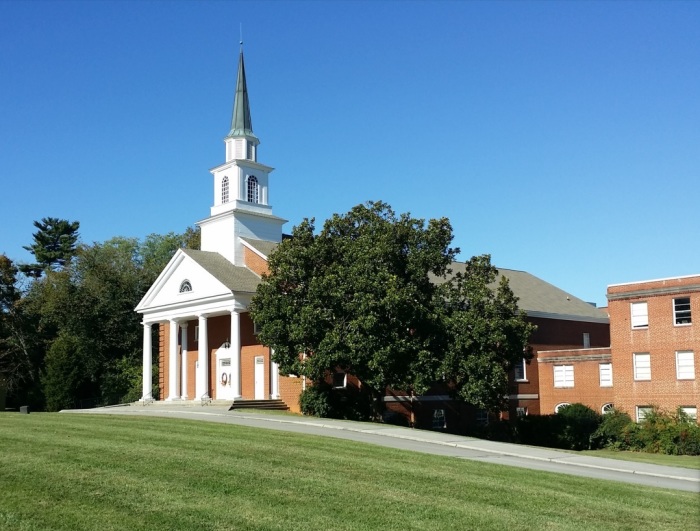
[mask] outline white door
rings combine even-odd
[[[260,400],[264,399],[264,356],[256,356],[255,359],[255,369],[254,373],[255,383],[255,399]]]
[[[231,355],[228,348],[222,348],[217,351],[217,368],[216,399],[231,400],[233,399],[232,374],[231,359]]]

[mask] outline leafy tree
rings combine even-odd
[[[465,271],[456,274],[441,286],[440,295],[445,304],[437,307],[442,313],[446,343],[439,370],[452,385],[453,394],[462,400],[483,409],[497,411],[506,408],[508,391],[508,371],[524,357],[531,358],[528,340],[535,327],[526,321],[524,313],[518,309],[517,301],[504,276],[497,285],[498,271],[491,263],[488,255],[471,258],[465,265]]]
[[[16,285],[18,269],[6,255],[2,254],[0,258],[0,387],[11,391],[20,383],[29,377],[30,366],[23,335],[21,311],[19,304],[21,295]]]
[[[80,223],[76,221],[72,222],[58,218],[48,217],[38,221],[34,221],[34,225],[38,230],[33,235],[34,244],[23,247],[34,255],[36,263],[32,264],[27,264],[20,266],[20,270],[28,276],[36,278],[40,277],[44,271],[61,269],[76,254],[76,246],[79,236],[78,231]]]
[[[260,327],[260,340],[274,349],[273,357],[283,372],[307,376],[317,383],[323,381],[331,371],[340,369],[358,377],[377,399],[389,388],[423,393],[442,374],[454,384],[456,396],[477,404],[495,405],[507,391],[507,370],[513,362],[521,358],[531,329],[517,309],[516,300],[505,281],[494,294],[489,287],[497,275],[487,256],[471,260],[466,273],[447,283],[447,273],[459,249],[451,249],[452,229],[447,219],[424,221],[405,214],[397,216],[386,203],[371,202],[356,207],[344,215],[334,215],[316,236],[313,220],[306,219],[293,230],[292,238],[284,240],[269,259],[270,272],[260,285],[251,305],[251,313]]]

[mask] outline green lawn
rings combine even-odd
[[[0,529],[25,530],[72,529],[108,530],[243,529],[368,529],[494,529],[519,530],[544,529],[640,529],[689,529],[695,528],[700,517],[696,493],[677,492],[394,450],[340,440],[212,423],[168,419],[33,413],[29,415],[0,413]]]

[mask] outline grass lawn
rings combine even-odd
[[[0,413],[0,529],[25,530],[69,529],[74,530],[278,529],[282,530],[391,529],[503,529],[507,530],[556,529],[695,529],[700,518],[697,494],[568,476],[390,449],[347,441],[221,424],[168,419],[33,413],[29,415]]]
[[[658,465],[681,467],[695,469],[700,469],[700,457],[696,456],[687,456],[683,455],[679,456],[673,455],[656,454],[641,452],[618,451],[610,450],[592,450],[588,451],[582,451],[577,453],[589,455],[595,457],[611,458],[629,461],[634,461]]]

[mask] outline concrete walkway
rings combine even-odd
[[[144,406],[138,404],[82,410],[66,410],[61,413],[76,413],[154,416],[224,423],[346,439],[400,449],[539,470],[688,491],[700,492],[700,470],[650,464],[591,456],[545,448],[490,441],[445,433],[405,428],[386,424],[368,423],[309,417],[259,411],[228,411],[229,403],[201,406],[170,404],[160,402]]]

